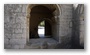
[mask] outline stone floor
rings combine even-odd
[[[52,38],[39,38],[35,39],[30,39],[29,45],[27,45],[27,48],[34,49],[46,49],[50,48],[51,49],[55,48],[58,43],[58,41],[57,41]]]
[[[51,49],[55,48],[58,43],[59,42],[52,38],[44,38],[47,37],[43,35],[45,34],[44,27],[39,26],[38,29],[38,33],[40,38],[38,38],[30,39],[29,44],[28,43],[27,48],[34,49],[46,49],[51,48]]]

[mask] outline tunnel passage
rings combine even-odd
[[[40,22],[45,21],[45,36],[47,36],[51,37],[52,35],[52,24],[53,26],[52,22],[53,18],[52,20],[53,15],[53,11],[55,10],[50,10],[50,9],[44,6],[40,5],[36,6],[35,6],[31,9],[30,16],[30,23],[29,27],[30,31],[29,32],[29,36],[30,40],[32,38],[39,38],[38,31],[38,26]]]

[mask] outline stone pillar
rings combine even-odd
[[[72,44],[74,48],[82,48],[84,47],[84,26],[85,28],[84,23],[84,6],[80,4],[79,4],[77,8],[75,10],[74,8],[73,21],[73,27],[72,31],[73,29],[72,41],[73,43]],[[82,46],[83,47],[81,47],[81,46]]]
[[[61,15],[59,18],[59,42],[61,42],[60,47],[61,48],[71,48],[71,42],[72,28],[72,9],[73,5],[71,4],[62,4],[61,7],[62,12],[61,10],[62,14]]]

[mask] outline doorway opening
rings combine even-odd
[[[32,39],[54,39],[58,41],[59,37],[58,30],[57,26],[58,28],[58,23],[57,25],[58,20],[56,19],[59,17],[57,17],[59,13],[58,14],[58,9],[57,5],[49,4],[51,5],[47,4],[37,4],[39,5],[36,4],[34,5],[29,5],[27,15],[27,22],[28,20],[27,25],[28,25],[27,32],[28,30],[27,34],[28,36],[27,37],[27,41],[30,41]],[[42,27],[39,26],[39,24],[43,23],[44,21],[44,26]],[[41,32],[40,29],[40,28],[42,28]]]
[[[40,24],[38,26],[38,32],[39,38],[44,38],[45,36],[45,21],[44,21],[40,22]]]
[[[46,7],[41,5],[40,5],[33,7],[31,10],[30,15],[31,13],[30,22],[30,26],[29,24],[30,28],[29,26],[30,30],[29,28],[30,33],[29,31],[30,35],[29,39],[36,38],[34,39],[44,37],[49,37],[50,36],[52,31],[51,32],[52,26],[51,28],[52,24],[51,25],[53,18],[52,20],[53,14],[54,9],[53,11]]]
[[[38,34],[39,38],[51,38],[52,36],[52,24],[51,26],[50,21],[44,20],[43,22],[42,20],[38,26]],[[45,19],[47,19],[46,17]]]

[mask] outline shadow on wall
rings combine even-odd
[[[81,21],[84,21],[84,20],[80,20],[81,15],[80,12],[81,10],[80,9],[81,9],[81,6],[84,6],[80,4],[80,5],[78,5],[78,7],[76,9],[73,9],[73,19],[72,20],[73,22],[72,23],[73,26],[72,26],[72,41],[71,42],[72,42],[72,47],[73,49],[84,49],[84,43],[83,46],[80,44],[81,38],[80,37],[82,33],[80,33],[81,32]],[[82,25],[82,27],[84,27],[84,25]],[[82,11],[83,14],[84,10]],[[85,16],[83,15],[83,16]],[[84,17],[83,18],[84,19]],[[83,36],[85,36],[83,35]],[[84,31],[83,31],[84,32]],[[83,38],[84,38],[84,37]]]

